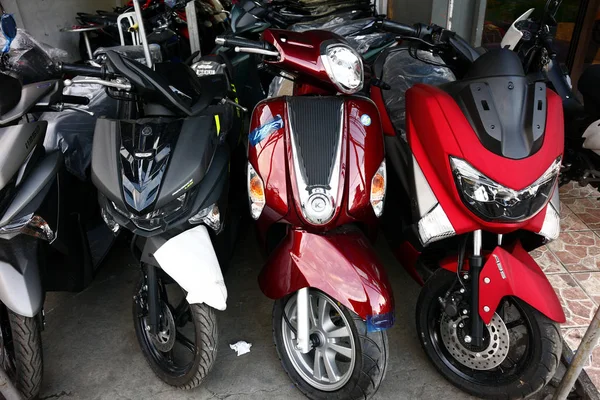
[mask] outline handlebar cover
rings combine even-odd
[[[385,31],[396,34],[404,36],[415,37],[419,37],[419,30],[415,27],[411,27],[411,26],[399,23],[387,19],[381,21],[381,28]]]
[[[92,77],[96,77],[104,79],[106,74],[103,68],[84,65],[66,64],[62,63],[64,64],[60,64],[59,69],[61,72],[70,74],[75,75],[80,75]]]

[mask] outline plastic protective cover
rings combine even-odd
[[[64,156],[65,164],[68,171],[82,180],[86,180],[86,170],[90,166],[94,131],[97,118],[103,116],[116,118],[117,112],[117,101],[108,96],[103,86],[95,84],[80,84],[67,87],[63,90],[63,95],[84,96],[90,98],[89,106],[77,106],[94,113],[94,117],[81,112],[72,110],[66,110],[62,112],[46,112],[41,115],[40,120],[48,121],[48,127],[44,143],[44,147],[48,150],[60,149]],[[87,78],[77,77],[81,80]]]
[[[351,46],[361,54],[363,54],[373,48],[379,47],[389,42],[394,36],[388,33],[380,32],[370,32],[369,28],[373,25],[375,19],[371,18],[353,19],[355,13],[351,12],[347,12],[317,19],[313,21],[298,23],[291,26],[291,31],[303,32],[309,30],[326,30],[337,34],[345,38]]]
[[[46,80],[53,78],[56,74],[56,62],[68,61],[68,53],[62,49],[54,48],[38,41],[34,38],[25,30],[19,29],[17,35],[11,45],[11,48],[8,54],[8,64],[1,66],[3,69],[15,73],[25,84],[28,83]],[[6,39],[0,35],[0,48],[5,45]]]
[[[416,55],[419,59],[414,58],[411,54],[415,54],[414,50],[409,51],[409,47],[399,47],[388,54],[384,63],[382,80],[392,88],[389,90],[382,90],[383,96],[388,113],[395,128],[405,137],[405,122],[406,114],[405,110],[406,106],[405,94],[408,89],[414,85],[419,83],[437,86],[438,85],[456,80],[455,76],[451,70],[446,67],[433,65],[427,63],[444,64],[443,60],[439,56],[435,55],[430,52],[421,50],[416,50]]]
[[[101,47],[95,50],[93,55],[95,59],[105,54],[109,51],[113,51],[125,57],[132,59],[145,65],[146,64],[146,60],[143,46],[125,45],[127,46]],[[159,63],[163,61],[160,45],[156,44],[149,44],[150,55],[153,63]]]

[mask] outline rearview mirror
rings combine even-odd
[[[527,20],[532,13],[533,13],[534,9],[532,8],[527,11],[514,21],[507,31],[501,42],[501,48],[506,48],[513,51],[523,36],[523,34],[516,26],[518,22],[522,21]]]
[[[9,51],[11,43],[15,38],[17,34],[17,26],[15,20],[11,14],[5,13],[1,15],[0,22],[0,27],[3,34],[6,39],[6,44],[1,53],[6,53]]]

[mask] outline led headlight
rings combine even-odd
[[[250,209],[252,218],[256,220],[259,218],[264,208],[266,202],[265,197],[264,184],[262,180],[250,163],[248,163],[248,193],[250,204]]]
[[[321,54],[321,59],[327,73],[332,82],[336,85],[340,92],[347,94],[352,94],[357,92],[362,89],[364,80],[364,72],[362,60],[359,54],[353,49],[347,45],[336,43],[326,47],[325,54]]]
[[[371,188],[370,201],[376,216],[379,217],[383,214],[384,203],[386,194],[386,164],[384,160],[373,177],[371,183]]]
[[[561,157],[557,158],[544,173],[541,177],[528,187],[522,190],[515,190],[506,187],[492,180],[477,170],[464,160],[450,156],[450,162],[453,172],[454,178],[463,201],[471,211],[484,220],[489,220],[501,222],[519,222],[534,216],[545,206],[551,194],[557,180],[561,164]]]

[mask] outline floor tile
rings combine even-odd
[[[569,272],[587,272],[600,271],[600,237],[590,231],[567,231],[561,233],[557,239],[549,243],[549,247]]]
[[[589,359],[584,363],[584,369],[596,387],[600,387],[600,345],[596,346]],[[576,351],[584,335],[587,328],[562,328],[561,332],[566,343],[572,351]]]
[[[583,289],[596,303],[596,304],[600,304],[600,272],[593,272],[591,273],[573,273],[572,276],[579,284]]]
[[[553,275],[549,275],[548,278],[558,296],[564,311],[566,318],[566,322],[560,326],[564,328],[575,327],[581,327],[589,325],[596,307],[592,300],[575,281],[570,274],[557,274]]]
[[[590,185],[584,186],[586,187],[581,187],[578,183],[574,182],[569,182],[569,183],[560,187],[559,192],[561,198],[580,198],[594,196],[599,196],[600,198],[600,193],[594,188]]]
[[[587,198],[566,198],[562,200],[562,204],[567,206],[572,211],[591,229],[600,229],[600,201],[592,197]]]
[[[567,204],[561,202],[560,223],[560,228],[561,232],[568,231],[579,231],[590,230],[590,228],[584,223],[582,219],[578,216],[569,208]]]
[[[545,274],[563,273],[567,272],[558,259],[550,250],[547,246],[543,246],[530,252],[530,254],[535,260],[541,268]]]

